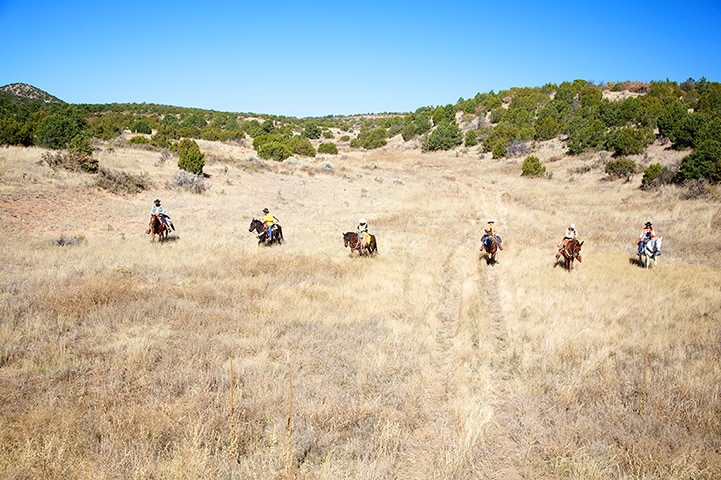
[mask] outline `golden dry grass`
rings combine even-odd
[[[554,178],[536,181],[520,177],[521,159],[495,161],[470,148],[462,153],[422,154],[395,144],[378,152],[346,152],[336,156],[281,164],[253,161],[252,152],[238,145],[205,144],[202,149],[219,159],[206,165],[211,188],[201,196],[166,186],[177,168],[154,152],[101,145],[100,165],[149,175],[155,188],[135,196],[116,196],[97,189],[88,175],[52,171],[38,163],[42,149],[0,149],[0,196],[2,239],[0,289],[0,476],[4,478],[527,478],[718,478],[721,474],[721,313],[720,203],[710,199],[685,200],[677,187],[644,194],[634,182],[604,182],[597,155],[569,160],[551,141],[538,149]],[[278,248],[258,248],[247,224],[266,205],[281,219],[288,243]],[[634,243],[642,224],[649,219],[665,239],[659,266],[646,271],[634,262]],[[568,222],[575,222],[584,241],[583,262],[569,275],[554,262],[555,245]],[[353,229],[363,215],[380,242],[378,257],[360,259],[343,248],[341,232]],[[151,200],[160,196],[178,228],[170,243],[151,245],[145,232]],[[484,221],[495,218],[505,246],[495,267],[486,266],[478,251]],[[288,469],[286,440],[290,367],[292,371],[292,434]],[[62,235],[85,237],[79,245],[60,247],[54,242]],[[233,364],[233,414],[231,418],[230,360]]]

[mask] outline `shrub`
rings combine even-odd
[[[505,142],[497,142],[493,145],[492,150],[492,158],[497,159],[502,158],[506,156],[507,148],[507,143]]]
[[[294,155],[300,155],[310,157],[316,157],[316,152],[314,148],[310,142],[308,138],[303,138],[299,136],[295,136],[287,140],[286,143],[287,145]]]
[[[166,185],[170,188],[179,188],[195,194],[201,194],[207,191],[211,187],[206,183],[204,181],[204,176],[201,174],[194,174],[184,171],[178,171],[174,176],[171,182]]]
[[[350,136],[349,135],[345,135],[340,138],[340,141],[345,142],[350,140]]]
[[[261,144],[257,150],[259,155],[263,158],[268,159],[272,159],[277,161],[281,161],[293,155],[293,150],[289,146],[282,142],[278,141],[272,141]]]
[[[71,163],[77,165],[77,168],[89,173],[95,173],[98,169],[98,161],[92,158],[92,149],[90,146],[88,138],[82,134],[78,134],[69,142],[68,149],[68,155]]]
[[[524,161],[522,165],[522,171],[521,176],[538,177],[545,173],[546,167],[542,165],[539,158],[534,155],[529,155]]]
[[[721,142],[714,140],[706,140],[692,153],[682,159],[679,171],[679,179],[683,181],[686,180],[703,178],[708,180],[712,183],[717,183],[721,182]]]
[[[425,133],[430,131],[432,127],[432,122],[430,116],[426,113],[416,114],[414,121],[416,128],[416,134],[421,135]]]
[[[477,132],[474,130],[470,130],[466,133],[465,142],[465,146],[468,147],[472,147],[478,145],[478,141]]]
[[[387,144],[386,135],[385,129],[380,128],[371,132],[367,139],[363,143],[363,148],[368,150],[382,147]]]
[[[18,145],[29,146],[33,144],[34,128],[32,123],[22,121],[9,118],[0,118],[0,145]]]
[[[329,154],[334,154],[332,155],[338,154],[338,150],[336,144],[334,143],[328,142],[330,143],[321,143],[318,147],[318,153]]]
[[[178,166],[180,169],[196,175],[202,174],[205,162],[203,153],[201,153],[199,147],[196,142],[190,139],[185,138],[173,146],[179,157]]]
[[[332,139],[334,138],[334,134],[329,130],[325,130],[324,132],[323,130],[322,136],[326,139]]]
[[[561,131],[560,125],[556,119],[552,117],[547,116],[537,122],[535,128],[536,133],[535,138],[539,140],[550,140],[556,137]]]
[[[194,127],[200,129],[206,127],[207,123],[203,114],[199,113],[191,115],[185,119],[182,123],[182,127]]]
[[[607,141],[609,150],[613,150],[616,155],[628,155],[639,154],[650,142],[653,133],[644,129],[637,129],[628,127],[616,130],[610,133]]]
[[[136,122],[135,122],[131,128],[131,132],[136,133],[150,134],[153,132],[152,131],[149,125],[145,122],[141,120],[140,120]]]
[[[51,114],[42,119],[39,123],[36,132],[38,145],[53,149],[58,149],[65,148],[72,138],[74,138],[81,130],[79,123],[76,119],[59,114]]]
[[[129,139],[126,143],[129,145],[150,144],[151,144],[151,141],[145,137],[141,136],[134,136]]]
[[[422,146],[423,151],[448,150],[463,143],[463,136],[461,131],[455,122],[442,122],[429,136]]]
[[[85,236],[79,235],[72,237],[67,237],[63,234],[61,234],[60,238],[54,242],[55,244],[62,247],[67,246],[75,246],[86,242]]]
[[[404,141],[408,141],[412,139],[417,135],[415,123],[412,122],[407,124],[403,127],[401,131],[401,135]]]
[[[157,133],[151,137],[150,143],[154,146],[159,148],[166,149],[170,147],[170,143],[168,139],[167,135],[161,133]],[[143,137],[134,137],[137,138],[145,138]]]
[[[637,169],[637,166],[634,160],[623,157],[615,160],[610,160],[605,163],[605,173],[611,177],[620,178],[627,177],[635,173]]]
[[[499,106],[493,109],[490,114],[490,119],[489,119],[491,123],[499,123],[502,119],[506,112],[505,108]]]
[[[660,178],[662,173],[662,166],[658,163],[652,164],[644,170],[642,181],[642,188],[650,188],[654,182]]]
[[[321,134],[321,130],[319,126],[314,123],[310,123],[306,125],[306,126],[301,135],[302,137],[310,139],[316,139],[320,138]]]
[[[138,175],[110,169],[100,168],[98,177],[95,182],[97,186],[118,195],[139,193],[149,188],[150,182],[147,174]]]

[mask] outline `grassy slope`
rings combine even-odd
[[[249,151],[225,145],[203,144],[208,155],[230,160],[208,164],[210,191],[202,197],[165,187],[176,167],[158,163],[159,153],[117,148],[99,153],[102,166],[149,173],[156,187],[135,197],[116,197],[93,188],[91,176],[51,171],[37,163],[41,149],[0,149],[1,262],[0,293],[0,471],[3,477],[142,478],[269,478],[286,476],[289,366],[293,369],[292,473],[305,478],[714,478],[721,475],[719,304],[721,300],[721,255],[715,230],[721,225],[721,206],[713,200],[684,200],[675,188],[644,195],[634,182],[602,182],[596,159],[558,159],[548,164],[553,180],[520,179],[520,160],[479,161],[476,152],[422,154],[391,144],[386,150],[331,157],[332,169],[314,168],[247,161]],[[651,219],[664,237],[665,252],[658,267],[648,272],[634,263],[634,241],[644,221]],[[246,225],[266,205],[282,220],[288,243],[280,248],[258,249]],[[553,262],[554,246],[568,222],[575,222],[585,242],[583,263],[569,275]],[[369,260],[349,256],[340,233],[350,229],[365,215],[379,242],[380,255]],[[152,246],[144,233],[151,201],[160,196],[178,228],[174,241]],[[495,268],[487,266],[478,253],[480,232],[488,218],[494,218],[506,245]],[[79,246],[59,247],[53,243],[62,235],[86,237]],[[231,423],[229,360],[234,366],[234,413]],[[558,157],[551,144],[539,153],[543,161]]]

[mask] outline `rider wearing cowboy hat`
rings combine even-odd
[[[503,249],[500,238],[496,234],[494,224],[494,220],[489,220],[487,225],[485,229],[485,234],[481,241],[484,246],[492,234],[495,238],[498,244],[499,249],[501,250]]]
[[[356,229],[356,232],[360,240],[363,247],[367,246],[369,237],[368,228],[366,221],[363,217],[359,220],[359,224]]]
[[[558,246],[559,250],[555,258],[557,259],[561,256],[561,251],[572,239],[577,238],[577,232],[575,226],[575,224],[571,223],[568,228],[565,234],[563,240],[559,241]]]
[[[172,228],[172,230],[175,230],[174,226],[170,220],[170,218],[166,215],[165,210],[161,203],[160,199],[155,199],[153,207],[151,209],[151,217],[148,232],[149,232],[152,225],[152,216],[154,215],[161,219],[161,220],[168,228]]]
[[[279,224],[278,219],[274,215],[270,213],[268,208],[264,208],[263,211],[264,215],[260,219],[264,224],[268,231],[269,236],[269,240],[273,240],[272,231],[272,226],[277,223]]]
[[[641,234],[637,243],[638,247],[639,254],[641,253],[644,247],[647,242],[655,237],[655,232],[653,226],[651,222],[646,222]]]

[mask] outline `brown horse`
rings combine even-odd
[[[499,247],[499,243],[500,237],[496,237],[496,235],[488,234],[488,240],[482,244],[481,251],[485,251],[487,264],[496,264],[496,254]]]
[[[273,239],[269,239],[269,234],[267,229],[262,221],[257,219],[253,219],[250,224],[249,228],[249,232],[256,231],[259,245],[263,244],[267,246],[270,246],[274,244],[282,244],[284,240],[282,228],[278,223],[271,226],[273,235]]]
[[[159,238],[159,242],[163,242],[164,236],[166,240],[169,232],[167,225],[156,215],[151,215],[150,227],[147,232],[148,234],[152,234],[152,238],[151,243],[154,243],[155,235],[157,234]]]
[[[580,254],[581,248],[584,242],[579,242],[577,239],[573,238],[561,249],[561,254],[564,258],[564,267],[566,270],[571,271],[573,267],[574,260],[583,261]]]
[[[371,234],[367,245],[363,245],[357,233],[353,232],[347,232],[343,234],[344,242],[344,247],[350,247],[352,256],[353,251],[357,250],[360,256],[367,255],[373,255],[378,252],[376,240],[375,236]]]

